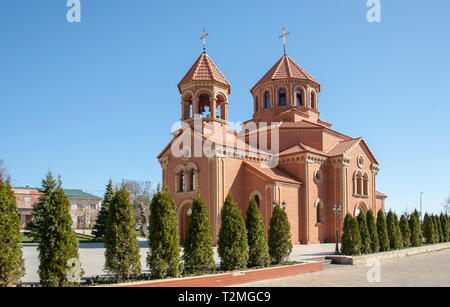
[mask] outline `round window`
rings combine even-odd
[[[314,175],[314,178],[316,183],[322,183],[323,181],[323,172],[319,169],[318,171],[317,169]]]
[[[364,156],[359,156],[357,160],[358,166],[359,168],[363,168],[365,161],[363,157]]]

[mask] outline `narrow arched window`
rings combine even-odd
[[[268,92],[267,91],[264,95],[265,98],[264,105],[265,108],[270,108],[270,93]]]
[[[195,191],[196,187],[196,179],[197,181],[196,171],[195,169],[191,169],[189,175],[189,190],[191,191]]]
[[[317,220],[317,224],[321,224],[323,223],[322,214],[323,205],[322,202],[319,202],[317,205],[316,211],[317,209],[317,216],[316,214]]]
[[[259,109],[259,101],[257,95],[255,98],[255,111],[257,112]]]
[[[356,195],[362,195],[362,177],[361,173],[358,172],[356,175]]]
[[[311,108],[316,109],[317,107],[317,101],[316,94],[313,90],[311,93]]]
[[[365,174],[363,176],[363,194],[364,196],[368,196],[368,176],[369,175]]]
[[[297,91],[296,89],[296,104],[299,106],[303,106],[303,94],[302,90],[298,89]]]
[[[257,193],[254,197],[255,202],[259,205],[257,206],[260,206],[260,198],[258,194]]]
[[[286,90],[284,89],[280,89],[278,92],[279,98],[278,96],[279,100],[279,106],[285,106],[287,105],[286,96]]]
[[[184,192],[184,171],[180,171],[178,174],[178,192]]]

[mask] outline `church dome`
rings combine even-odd
[[[255,113],[261,112],[266,109],[270,109],[288,107],[298,107],[313,110],[318,110],[318,95],[320,92],[320,83],[292,59],[292,58],[285,54],[257,83],[252,89],[251,92],[254,98],[254,109]]]

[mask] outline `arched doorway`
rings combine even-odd
[[[191,221],[192,211],[192,200],[182,202],[179,206],[178,213],[179,228],[180,242],[184,243],[189,225]]]

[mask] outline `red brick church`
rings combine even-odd
[[[208,207],[213,229],[213,235],[216,240],[220,227],[220,212],[227,194],[231,194],[244,216],[250,199],[255,197],[260,206],[267,231],[274,203],[283,204],[290,220],[293,244],[335,243],[336,233],[336,221],[333,206],[338,205],[342,210],[339,222],[341,228],[343,217],[347,212],[357,216],[360,212],[383,209],[386,196],[376,191],[376,180],[380,165],[363,138],[354,138],[333,130],[331,124],[320,119],[319,104],[320,83],[286,54],[261,78],[251,90],[254,112],[252,118],[246,124],[253,124],[259,129],[255,132],[245,131],[243,139],[238,136],[243,134],[230,128],[228,119],[229,97],[232,87],[207,53],[203,52],[178,85],[181,96],[181,122],[191,130],[193,140],[212,140],[213,153],[208,156],[198,156],[189,151],[180,156],[173,153],[174,144],[184,135],[182,129],[173,132],[174,137],[158,157],[162,170],[163,184],[168,187],[176,202],[179,217],[180,235],[183,241],[190,218],[192,201],[198,190]],[[261,123],[277,123],[278,142],[277,165],[271,169],[261,164],[275,155],[258,148],[259,143],[251,143],[252,134],[260,134]],[[218,128],[222,129],[219,137],[210,132]],[[195,118],[200,119],[200,127],[194,130]]]

